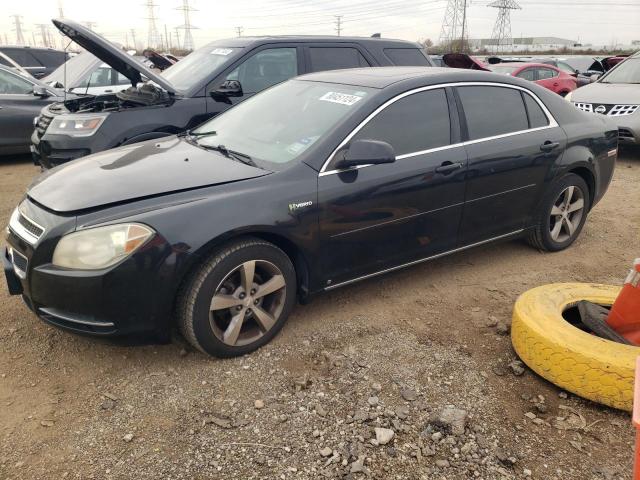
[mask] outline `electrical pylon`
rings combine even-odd
[[[184,30],[183,41],[183,49],[187,51],[192,51],[194,48],[194,44],[192,36],[191,30],[197,28],[192,25],[190,19],[190,12],[196,10],[189,5],[189,0],[183,0],[182,6],[178,7],[177,6],[177,10],[182,10],[184,19],[184,24],[179,27]]]
[[[444,17],[441,31],[439,39],[439,43],[446,50],[462,51],[465,47],[465,42],[468,38],[467,19],[466,15],[468,0],[448,0],[447,6]]]
[[[511,23],[510,14],[511,10],[521,9],[520,5],[513,0],[497,0],[487,5],[490,7],[498,9],[498,16],[492,34],[492,45],[494,49],[494,53],[499,53],[506,46],[512,47],[513,43],[513,39],[511,33]]]

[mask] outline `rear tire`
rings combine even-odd
[[[234,357],[252,352],[270,341],[284,325],[294,305],[296,297],[296,278],[294,266],[288,256],[275,245],[259,239],[247,237],[223,246],[207,259],[185,284],[177,302],[177,318],[180,331],[190,344],[204,353],[218,357]]]
[[[579,235],[586,220],[590,203],[590,193],[586,182],[578,175],[569,173],[554,182],[545,196],[536,220],[534,230],[530,233],[528,241],[533,247],[543,251],[555,252],[565,249],[571,245]]]

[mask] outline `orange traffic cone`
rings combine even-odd
[[[624,337],[635,344],[640,346],[640,257],[634,261],[634,265],[626,279],[623,287],[612,307],[606,321],[611,327]]]

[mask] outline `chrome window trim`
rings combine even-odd
[[[9,227],[16,235],[31,245],[35,245],[42,236],[45,233],[46,229],[34,221],[30,218],[19,211],[19,208],[16,208],[12,214],[10,218]],[[18,219],[20,215],[21,215],[30,222],[42,230],[42,233],[39,237],[34,235],[21,225]]]
[[[529,95],[536,101],[543,111],[550,123],[546,126],[533,128],[472,140],[457,143],[397,156],[396,159],[400,160],[426,154],[464,146],[508,137],[558,127],[559,125],[544,103],[540,100],[536,94],[526,88],[515,85],[492,82],[456,82],[442,84],[425,86],[404,92],[389,100],[375,110],[360,123],[332,152],[324,163],[318,175],[323,176],[336,174],[367,167],[373,165],[369,164],[345,169],[336,169],[327,171],[327,167],[338,151],[346,145],[358,132],[382,111],[397,101],[408,96],[425,91],[449,87],[482,86],[509,88],[522,91]]]
[[[521,229],[505,234],[477,242],[461,247],[420,259],[402,264],[362,276],[345,281],[334,285],[329,285],[323,289],[327,291],[373,277],[386,273],[432,260],[469,249],[478,246],[495,241],[515,236],[524,232],[524,229]]]

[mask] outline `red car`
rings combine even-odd
[[[502,63],[485,66],[490,70],[494,72],[510,75],[532,81],[564,97],[570,92],[577,88],[577,80],[575,76],[565,72],[551,65],[538,63],[526,63],[515,62],[511,63]]]

